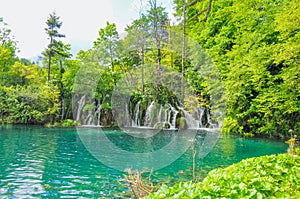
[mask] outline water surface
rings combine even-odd
[[[67,129],[51,129],[33,126],[2,126],[0,129],[0,198],[97,198],[101,197],[110,198],[116,197],[116,195],[127,190],[120,184],[124,173],[118,170],[109,167],[103,164],[90,154],[80,138],[75,128]],[[196,174],[199,179],[203,178],[209,170],[219,167],[224,167],[241,160],[245,158],[270,154],[282,153],[286,151],[287,145],[281,142],[259,139],[247,139],[235,136],[220,136],[215,145],[211,146],[212,150],[207,150],[203,144],[203,140],[207,132],[203,131],[199,131],[196,137],[194,148],[189,148],[179,159],[162,169],[153,172],[152,177],[154,181],[163,181],[172,184],[179,180],[184,180],[191,179],[192,173],[191,169],[193,164],[192,157],[192,151],[196,152],[195,160]],[[158,150],[171,141],[177,133],[172,131],[162,132],[150,138],[144,139],[130,136],[119,130],[104,130],[106,136],[117,146],[125,150],[140,153]]]

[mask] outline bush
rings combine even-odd
[[[147,198],[209,198],[295,198],[299,198],[300,194],[300,160],[299,156],[295,156],[288,154],[281,154],[277,155],[265,156],[260,157],[245,159],[224,169],[220,168],[211,171],[203,181],[198,183],[188,182],[181,182],[172,187],[169,187],[165,185],[161,186],[158,191],[148,196]]]
[[[46,123],[46,127],[74,127],[78,125],[78,124],[75,120],[67,119],[65,120],[63,120],[59,122],[56,122],[52,125],[48,123],[47,125]]]

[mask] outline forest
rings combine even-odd
[[[112,127],[117,126],[113,108],[118,106],[115,99],[122,99],[122,95],[129,95],[129,111],[132,116],[137,103],[139,108],[136,119],[144,118],[152,101],[163,105],[170,104],[176,109],[177,119],[175,127],[185,127],[188,122],[181,118],[185,110],[180,110],[180,104],[185,104],[189,95],[198,102],[192,107],[190,102],[185,109],[205,108],[206,114],[211,114],[212,124],[205,118],[206,127],[211,127],[215,124],[221,125],[222,132],[278,138],[286,138],[294,134],[300,135],[300,15],[300,2],[295,0],[263,0],[249,1],[227,0],[216,1],[212,0],[174,0],[175,17],[178,23],[172,23],[165,8],[154,1],[149,1],[148,9],[126,27],[126,36],[121,36],[117,29],[117,24],[110,22],[100,29],[91,49],[78,51],[77,55],[71,56],[71,45],[63,42],[61,38],[68,37],[60,31],[63,22],[58,13],[51,13],[45,23],[45,37],[49,37],[49,43],[41,53],[43,62],[35,62],[17,56],[18,45],[3,17],[0,18],[0,119],[2,123],[64,126],[79,125],[76,121],[83,117],[96,125]],[[123,86],[127,80],[123,78],[128,76],[136,87],[134,91],[128,94]],[[81,108],[81,116],[77,112],[81,100],[86,102]],[[82,86],[90,82],[94,88]],[[141,123],[151,123],[151,119],[141,121]],[[204,68],[211,64],[215,70]],[[153,76],[157,77],[156,81],[150,81]]]

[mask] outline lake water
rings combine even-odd
[[[1,126],[0,131],[0,198],[114,198],[127,189],[121,185],[124,172],[120,171],[130,161],[137,163],[140,168],[143,163],[139,155],[145,153],[153,153],[162,149],[170,144],[171,148],[162,152],[154,164],[163,167],[152,172],[152,178],[154,182],[161,181],[172,184],[180,180],[187,180],[192,178],[193,156],[193,150],[195,154],[195,166],[196,176],[201,180],[211,169],[228,166],[245,158],[270,154],[282,153],[286,151],[287,145],[281,142],[251,138],[243,138],[235,136],[226,136],[215,132],[199,131],[195,134],[195,141],[179,158],[172,162],[167,158],[174,156],[177,150],[183,149],[185,145],[176,131],[164,131],[147,138],[148,130],[142,129],[134,131],[142,132],[142,136],[131,136],[119,130],[99,129],[94,128],[64,129],[55,128],[51,129],[33,126]],[[116,157],[105,152],[100,152],[97,156],[90,147],[99,144],[99,131],[109,139],[116,147],[128,152],[128,157]],[[114,154],[118,153],[114,147],[108,150]],[[137,156],[130,156],[133,152]],[[128,158],[138,157],[133,160]],[[165,168],[163,164],[169,164]],[[172,146],[173,141],[176,145]],[[102,161],[105,156],[106,160]]]

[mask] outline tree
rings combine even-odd
[[[10,29],[6,26],[8,26],[7,22],[6,24],[1,16],[0,18],[0,44],[1,46],[6,48],[10,50],[11,52],[12,57],[14,57],[17,49],[17,43],[14,39],[14,38],[11,34],[11,29]]]
[[[94,49],[97,51],[98,55],[99,62],[105,66],[110,66],[113,73],[114,71],[114,66],[117,59],[118,59],[117,54],[117,49],[119,41],[119,36],[116,28],[116,24],[107,22],[105,28],[101,28],[98,32],[99,36],[94,43]]]
[[[186,35],[186,14],[187,4],[186,0],[182,0],[183,5],[182,10],[182,24],[181,22],[182,28],[182,44],[181,65],[181,100],[183,103],[184,99],[184,76],[185,62],[185,58],[186,38],[185,33]]]
[[[59,16],[58,17],[54,11],[52,14],[50,14],[46,22],[47,26],[47,28],[45,28],[45,30],[48,36],[49,36],[50,42],[47,49],[46,50],[45,54],[48,56],[48,82],[50,82],[51,66],[51,58],[57,53],[54,49],[59,46],[59,42],[56,41],[56,38],[61,38],[66,36],[64,35],[59,33],[58,30],[61,28],[62,24],[62,23]]]
[[[150,31],[154,40],[156,51],[157,51],[156,55],[157,55],[156,59],[157,67],[156,71],[157,75],[157,87],[156,91],[157,93],[157,98],[161,89],[161,63],[163,56],[162,51],[164,44],[167,44],[168,38],[168,32],[167,27],[169,20],[164,8],[159,6],[157,6],[157,0],[151,0],[147,1],[149,2],[151,8],[148,12],[148,17],[150,24],[151,28]]]
[[[0,17],[0,84],[3,85],[8,86],[15,83],[14,82],[9,73],[10,69],[14,63],[17,59],[15,52],[16,52],[17,48],[16,46],[17,42],[16,42],[11,34],[11,30],[7,27],[8,24],[4,22],[3,18]]]
[[[164,8],[159,6],[157,6],[157,0],[149,0],[149,5],[150,3],[151,8],[148,12],[148,16],[150,23],[152,27],[151,31],[155,44],[157,52],[157,70],[159,71],[161,66],[162,54],[161,50],[162,50],[164,41],[165,42],[167,42],[168,38],[168,32],[167,27],[169,20],[166,12]]]
[[[56,41],[53,49],[53,52],[55,52],[54,59],[54,61],[58,62],[59,67],[58,76],[58,86],[60,93],[60,112],[61,120],[63,120],[65,115],[65,90],[63,86],[64,86],[62,80],[63,74],[65,71],[63,64],[66,60],[72,56],[71,52],[70,54],[71,46],[70,44],[65,44],[61,41]]]
[[[125,49],[126,47],[127,51],[134,52],[134,54],[136,54],[140,57],[141,67],[142,84],[141,86],[142,94],[144,94],[144,89],[145,85],[144,78],[145,56],[147,49],[149,50],[150,46],[149,45],[149,36],[150,38],[149,29],[149,21],[145,15],[141,15],[139,19],[133,21],[131,25],[126,28],[126,30],[128,34],[124,40],[123,40],[125,44]],[[138,64],[139,66],[139,63],[135,63]]]
[[[64,60],[64,69],[62,75],[61,84],[60,89],[63,89],[63,94],[60,90],[60,98],[61,102],[60,113],[61,119],[73,118],[72,117],[72,93],[74,90],[74,83],[77,73],[80,68],[81,65],[80,60],[76,59],[72,60],[66,59],[68,60]]]
[[[11,52],[6,48],[1,45],[0,46],[0,72],[1,76],[2,84],[4,81],[3,77],[4,79],[5,75],[4,73],[8,71],[7,66],[6,68],[6,63],[10,60],[11,56]]]
[[[187,33],[207,49],[215,64],[221,74],[226,91],[226,104],[227,106],[226,119],[223,126],[223,132],[249,133],[280,137],[289,136],[289,128],[299,133],[300,125],[299,120],[300,116],[299,103],[299,70],[295,69],[299,66],[299,25],[299,18],[297,14],[299,11],[299,2],[287,0],[280,1],[280,7],[277,3],[260,0],[256,1],[244,1],[232,0],[214,1],[214,4],[209,0],[204,1],[196,0],[189,4],[187,12]]]

